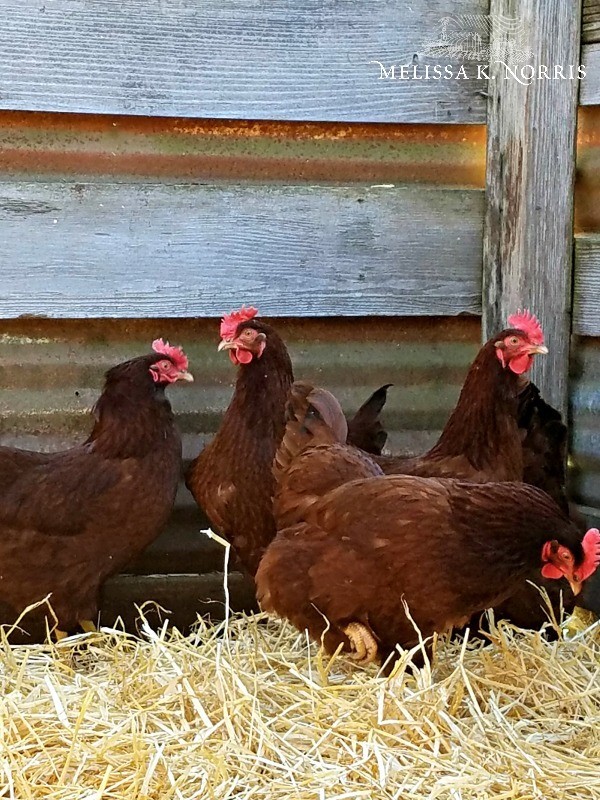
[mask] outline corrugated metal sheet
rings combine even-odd
[[[13,112],[2,111],[0,115],[0,171],[7,175],[26,174],[30,179],[36,175],[92,175],[112,180],[116,177],[177,178],[183,180],[212,179],[296,181],[374,182],[391,183],[410,181],[481,188],[484,184],[485,162],[485,127],[480,125],[420,125],[250,122]]]
[[[575,337],[572,349],[571,378],[572,440],[571,451],[571,489],[574,501],[586,506],[600,510],[600,338],[592,337]]]
[[[117,362],[148,351],[151,340],[160,335],[185,346],[196,381],[192,386],[175,386],[169,392],[184,439],[184,459],[192,459],[217,429],[232,392],[235,371],[227,357],[216,352],[218,325],[217,320],[111,321],[46,321],[37,319],[0,322],[0,444],[52,451],[66,447],[86,437],[92,423],[88,411],[100,392],[104,371]],[[377,387],[384,383],[394,382],[383,418],[389,433],[389,446],[394,450],[422,451],[436,438],[456,399],[469,364],[478,348],[479,322],[476,318],[440,319],[279,320],[275,322],[289,346],[297,378],[307,378],[331,389],[350,413]],[[197,534],[205,523],[187,490],[182,486],[168,531],[129,570],[138,574],[218,571],[222,564],[222,551]]]
[[[600,231],[600,106],[580,107],[578,117],[577,158],[576,188],[575,197],[575,226],[576,232],[589,232]]]

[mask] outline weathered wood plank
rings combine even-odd
[[[600,234],[589,234],[576,237],[575,244],[575,255],[573,325],[574,332],[583,335],[600,336]]]
[[[478,80],[474,64],[470,80],[379,80],[380,70],[373,61],[379,60],[388,68],[393,64],[440,63],[439,59],[420,55],[428,41],[438,39],[443,17],[459,14],[487,14],[488,0],[422,0],[399,4],[390,0],[370,0],[368,14],[361,3],[333,3],[327,0],[207,0],[199,5],[195,0],[95,0],[91,3],[80,0],[0,0],[0,107],[6,109],[252,119],[340,121],[449,122],[485,122],[484,80]],[[457,71],[463,61],[442,59]]]
[[[197,622],[197,614],[217,622],[224,618],[225,604],[224,585],[225,575],[219,572],[202,575],[185,574],[175,575],[120,575],[108,580],[103,587],[100,614],[100,624],[111,627],[120,617],[126,630],[135,633],[138,629],[139,612],[136,607],[143,607],[144,615],[153,627],[160,627],[166,618],[181,631],[186,632]],[[227,576],[231,610],[249,612],[257,610],[253,584],[248,578],[234,571]],[[160,611],[157,605],[165,610]]]
[[[600,0],[584,0],[583,5],[582,30],[582,41],[585,43],[600,42]]]
[[[581,83],[580,101],[582,105],[595,105],[600,104],[600,42],[584,45],[582,49],[582,62],[585,66],[586,70],[586,76]]]
[[[595,105],[600,104],[600,0],[584,0],[583,5],[582,28],[582,55],[581,59],[586,68],[586,78],[582,81],[580,93],[580,104],[585,105]]]
[[[503,64],[496,62],[490,67],[487,160],[487,199],[484,240],[483,308],[484,336],[490,336],[505,325],[508,314],[519,307],[529,307],[540,317],[550,349],[550,355],[536,360],[533,377],[547,400],[565,413],[567,405],[567,383],[569,350],[573,220],[573,192],[575,169],[575,142],[578,80],[536,80],[527,85],[505,77]],[[581,0],[492,0],[490,14],[522,19],[526,33],[523,47],[533,53],[533,64],[577,64],[579,59],[581,10]],[[508,42],[499,25],[493,34],[499,47]]]
[[[0,185],[0,261],[11,274],[0,284],[0,316],[45,315],[56,317],[162,317],[217,316],[241,303],[258,302],[264,316],[444,315],[480,312],[483,194],[475,190],[440,190],[417,187],[346,187],[187,185],[76,184],[7,183]]]

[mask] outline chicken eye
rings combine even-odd
[[[510,336],[508,340],[508,344],[512,346],[515,346],[519,344],[519,338],[516,336]]]

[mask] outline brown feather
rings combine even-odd
[[[274,461],[273,472],[277,486],[273,510],[278,530],[302,519],[311,505],[318,501],[323,494],[353,479],[383,474],[380,469],[367,454],[356,448],[344,444],[346,437],[346,425],[342,410],[334,395],[320,388],[314,388],[311,384],[297,382],[292,387],[286,409],[287,422],[285,432]]]
[[[348,423],[348,432],[347,441],[366,452],[377,455],[381,454],[387,440],[387,434],[380,420],[380,414],[387,400],[387,391],[393,384],[386,384],[379,388],[367,399]]]
[[[388,456],[375,459],[386,474],[411,474],[426,477],[454,477],[475,482],[502,481],[524,481],[549,493],[564,511],[568,510],[565,485],[566,429],[558,412],[542,400],[537,388],[528,379],[502,367],[496,355],[495,342],[514,332],[507,329],[491,339],[482,347],[469,371],[457,404],[436,445],[424,455],[411,458]],[[538,628],[547,620],[547,609],[540,593],[526,581],[512,599],[495,609],[497,618],[505,618],[525,627]],[[556,582],[543,580],[537,572],[529,575],[548,592],[555,614],[559,615],[561,603],[568,612],[574,607],[575,599],[569,587],[559,587]]]

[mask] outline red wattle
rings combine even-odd
[[[532,356],[528,354],[523,354],[525,355],[518,356],[510,360],[509,367],[514,373],[519,375],[524,373],[530,369],[532,364],[533,360]]]
[[[229,352],[233,355],[234,363],[239,364],[247,364],[252,361],[253,355],[250,351],[240,348]]]
[[[552,564],[548,563],[543,566],[541,571],[543,576],[550,579],[557,579],[563,577],[563,573],[556,567]]]

